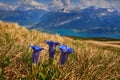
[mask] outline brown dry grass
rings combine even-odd
[[[40,32],[33,30],[30,31],[23,27],[19,27],[19,25],[12,23],[10,23],[0,22],[0,75],[0,79],[7,80],[20,80],[18,79],[25,80],[120,80],[120,50],[116,48],[104,46],[100,46],[80,40],[74,40],[70,38],[66,37],[62,37],[56,34],[57,35],[53,35],[45,33]],[[48,47],[45,43],[45,40],[51,40],[59,42],[62,44],[65,44],[73,48],[74,49],[74,53],[69,56],[68,60],[64,66],[62,66],[59,64],[59,60],[60,52],[57,48],[57,51],[55,55],[54,63],[52,64],[48,64]],[[32,68],[32,64],[31,55],[32,51],[29,47],[31,44],[40,46],[45,48],[46,50],[41,52],[39,63],[40,64],[37,64],[35,69],[33,71]],[[3,74],[2,72],[3,70]]]

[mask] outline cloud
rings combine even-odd
[[[16,6],[7,4],[8,3],[4,3],[0,2],[0,9],[3,10],[1,9],[6,10],[13,10],[17,7]]]
[[[36,1],[37,0],[20,0],[18,3],[20,6],[24,4],[25,5],[29,5],[39,8],[47,9],[47,6],[46,5]]]
[[[120,4],[120,0],[106,0],[111,6],[112,7],[116,8],[116,9],[120,10],[120,6],[119,8]]]
[[[118,10],[120,10],[120,6],[119,8],[120,4],[120,0],[79,0],[80,4],[78,5],[81,7],[85,7],[94,6],[104,8],[114,8]]]
[[[83,7],[95,6],[98,7],[106,8],[110,7],[110,5],[107,1],[103,0],[80,0],[80,6]]]
[[[61,0],[52,0],[50,4],[49,5],[50,9],[53,10],[57,10],[63,8],[64,5]]]
[[[49,8],[48,7],[52,9],[56,9],[54,10],[58,9],[56,10],[66,7],[72,7],[70,8],[74,7],[72,8],[76,7],[80,7],[83,8],[84,7],[95,6],[105,8],[109,8],[110,7],[120,10],[119,4],[120,6],[120,0],[0,0],[0,2],[2,2],[6,4],[9,4],[11,6],[19,6],[23,4],[28,5],[37,6],[35,7],[47,8],[45,7]]]
[[[71,5],[71,0],[52,0],[49,6],[51,10],[57,10],[61,9],[65,7],[73,7],[73,5]]]
[[[64,4],[64,6],[70,6],[71,2],[70,0],[62,0],[62,1]]]
[[[0,2],[0,6],[9,6],[7,4]]]

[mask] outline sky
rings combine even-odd
[[[43,7],[43,6],[46,7],[51,7],[52,6],[54,8],[71,7],[85,7],[94,6],[106,8],[112,7],[113,8],[120,10],[119,4],[120,6],[120,0],[0,0],[0,5],[7,4],[5,5],[17,6],[23,4],[28,4],[35,5]]]

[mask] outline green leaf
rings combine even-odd
[[[3,68],[8,66],[10,63],[10,57],[9,56],[5,57],[5,58],[2,62],[2,66]]]
[[[40,73],[39,74],[41,79],[39,80],[46,80],[46,76],[44,74]]]

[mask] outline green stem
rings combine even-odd
[[[3,67],[2,70],[2,71],[0,75],[0,80],[2,79],[5,71]]]

